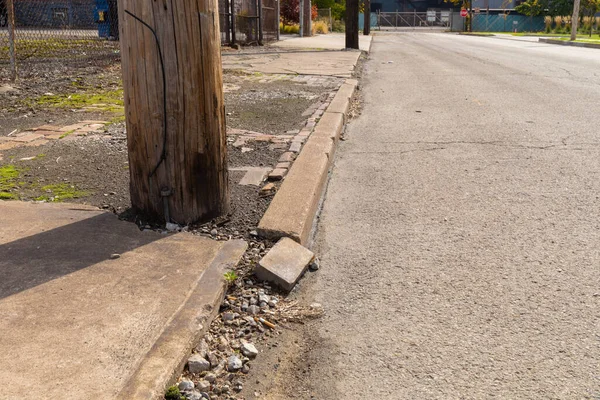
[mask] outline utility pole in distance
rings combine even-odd
[[[577,33],[579,18],[580,0],[574,0],[574,5],[571,23],[571,32],[570,41],[575,41]]]
[[[209,219],[225,213],[229,210],[229,195],[226,150],[226,138],[220,48],[219,17],[216,0],[181,0],[175,1],[121,0],[119,5],[120,37],[129,161],[131,202],[134,209],[151,218],[182,224]]]
[[[348,49],[359,49],[359,28],[358,23],[359,9],[359,5],[358,0],[346,0],[346,4],[345,39],[345,47]]]
[[[364,21],[363,34],[366,36],[370,35],[370,0],[364,0]]]

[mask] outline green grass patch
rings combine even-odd
[[[0,200],[15,200],[20,197],[16,194],[11,191],[17,187],[17,180],[20,175],[20,171],[13,165],[5,165],[0,167]]]
[[[33,107],[38,106],[48,108],[81,109],[88,107],[97,110],[122,114],[124,111],[123,89],[95,92],[88,92],[68,94],[45,95],[32,99],[25,100],[26,105]]]
[[[84,197],[88,195],[88,193],[84,191],[78,190],[74,185],[70,185],[65,183],[58,184],[54,184],[43,186],[41,189],[47,193],[36,198],[35,200],[40,201],[57,202],[61,202],[65,200],[74,199]]]
[[[80,39],[66,38],[25,39],[17,38],[15,42],[15,52],[18,60],[22,61],[31,58],[66,58],[70,59],[90,56],[90,52],[98,51],[119,53],[118,43],[104,40],[97,38]],[[9,50],[8,44],[0,46],[0,54],[8,54]]]

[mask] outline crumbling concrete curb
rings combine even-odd
[[[539,38],[538,41],[544,43],[560,45],[567,46],[580,47],[591,48],[600,49],[600,44],[589,43],[581,42],[575,42],[559,40],[555,39],[543,38]]]
[[[342,131],[351,99],[358,83],[355,79],[347,79],[338,92],[316,126],[314,131],[309,138],[260,222],[258,228],[259,235],[265,238],[276,240],[282,237],[288,237],[306,246],[309,240],[312,227],[331,165],[337,142]]]
[[[247,243],[242,240],[232,240],[225,243],[210,265],[201,276],[195,288],[189,295],[187,300],[166,327],[151,349],[145,356],[135,372],[119,395],[117,399],[130,400],[138,399],[151,400],[163,398],[166,388],[175,381],[181,373],[190,354],[192,349],[206,332],[211,322],[216,315],[222,302],[226,289],[224,274],[227,269],[232,269],[239,262],[247,247]]]

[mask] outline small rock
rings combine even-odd
[[[242,373],[247,374],[250,372],[250,366],[248,364],[244,364],[244,365],[241,370]]]
[[[198,354],[193,354],[188,360],[188,369],[190,373],[198,373],[210,370],[211,367],[210,362]]]
[[[115,260],[113,259],[117,259],[121,257],[121,255],[117,253],[113,253],[115,254],[111,254],[110,259]]]
[[[242,343],[241,348],[240,348],[243,355],[250,358],[254,358],[258,355],[258,351],[255,346],[251,343]]]
[[[196,387],[199,391],[204,392],[209,391],[210,389],[211,383],[206,380],[200,380],[196,385]]]
[[[314,271],[315,271],[319,270],[320,266],[320,260],[317,258],[315,258],[309,265],[309,270]]]
[[[252,236],[256,236],[254,237],[258,236],[258,234],[256,230],[252,230],[248,233]]]
[[[185,394],[185,398],[188,400],[201,400],[203,396],[202,395],[200,392],[193,390],[195,391],[187,392]]]
[[[210,363],[211,367],[211,368],[215,368],[219,363],[219,361],[215,354],[211,352],[206,353],[206,357]]]
[[[229,357],[227,367],[228,371],[234,372],[239,370],[243,367],[243,363],[242,362],[238,357],[233,355]],[[225,387],[223,387],[224,391]]]
[[[229,347],[229,343],[225,337],[223,336],[222,335],[219,339],[218,349],[221,351],[227,351],[228,347]]]
[[[271,299],[268,303],[269,306],[274,308],[275,307],[276,307],[278,302],[277,299]]]
[[[209,373],[203,378],[207,381],[211,383],[214,383],[216,380],[216,375],[212,373]]]
[[[252,315],[256,315],[257,314],[261,311],[259,306],[254,305],[250,305],[247,310],[248,313]]]
[[[223,313],[222,316],[223,321],[232,321],[236,318],[235,317],[234,313],[232,313],[226,312],[228,313]]]
[[[218,233],[219,232],[215,229],[212,229],[210,232],[210,233],[212,236],[216,236]]]
[[[167,222],[165,227],[166,227],[167,230],[171,232],[179,230],[179,226],[180,225],[168,222]]]
[[[258,299],[259,303],[268,303],[270,299],[271,298],[267,295],[263,293],[261,293],[260,295],[259,293]]]
[[[194,389],[194,384],[191,380],[185,379],[183,379],[178,385],[179,390],[182,391],[190,391]]]

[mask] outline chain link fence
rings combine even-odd
[[[23,78],[45,66],[60,64],[61,67],[74,66],[83,63],[104,63],[109,59],[113,60],[119,56],[117,7],[117,0],[0,0],[0,80]]]
[[[330,32],[331,31],[333,30],[333,22],[331,8],[327,8],[325,9],[317,9],[317,16],[315,20],[316,21],[322,21],[326,23]]]

